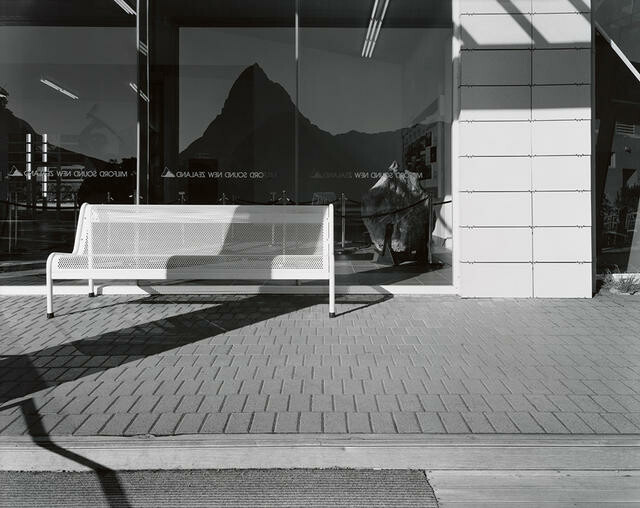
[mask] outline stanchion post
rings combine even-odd
[[[76,192],[72,192],[73,205],[74,213],[74,222],[77,228],[78,216],[78,203],[77,194]]]
[[[271,234],[272,232],[271,239],[271,246],[275,246],[275,224],[272,223]],[[277,204],[276,199],[276,194],[275,192],[271,192],[271,203],[273,204]]]
[[[345,246],[345,238],[346,232],[345,234],[346,224],[346,197],[344,193],[341,193],[341,225],[342,229],[341,236],[341,246],[344,250]]]
[[[428,253],[428,263],[431,264],[433,260],[432,255],[432,241],[433,219],[433,196],[429,196],[428,215],[428,233],[427,231],[428,237],[427,241]]]
[[[12,195],[10,192],[9,197],[9,202],[7,205],[8,229],[8,253],[12,253],[13,230],[12,231],[13,216],[13,212]]]
[[[13,201],[14,205],[13,204],[14,218],[14,239],[13,243],[14,247],[17,247],[18,241],[19,215],[18,196],[18,192],[15,192]]]

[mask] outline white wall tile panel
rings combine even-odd
[[[460,12],[463,14],[494,14],[517,13],[529,13],[531,10],[531,0],[460,0]]]
[[[538,49],[542,49],[566,47],[578,48],[576,47],[590,48],[591,44],[591,23],[589,14],[579,13],[569,13],[565,14],[535,14],[531,17],[534,29],[534,46]]]
[[[531,147],[531,122],[480,122],[466,123],[462,122],[460,126],[460,155],[489,156],[506,156],[529,155]]]
[[[475,228],[471,229],[463,228],[461,232],[461,261],[466,262],[530,262],[532,258],[532,233],[530,228]]]
[[[591,9],[591,0],[532,0],[532,12],[537,13],[567,13],[582,12],[589,13]]]
[[[591,192],[535,192],[533,195],[533,226],[591,226]]]
[[[533,228],[533,251],[534,261],[541,262],[590,262],[592,257],[591,254],[592,230],[588,227],[581,228],[565,227],[546,228],[541,227],[539,228]]]
[[[531,81],[531,50],[505,50],[461,51],[461,85],[528,85]]]
[[[509,15],[484,15],[480,16],[474,15],[462,16],[461,23],[464,28],[462,32],[463,48],[468,49],[475,49],[527,47],[532,46],[531,27],[531,16],[515,14]]]
[[[528,263],[475,263],[471,264],[461,263],[461,295],[476,297],[532,297],[532,264]]]
[[[587,83],[591,83],[591,55],[589,49],[561,49],[557,50],[536,50],[532,51],[533,65],[533,84],[566,84]]]
[[[507,190],[512,191],[525,191],[530,189],[531,181],[531,158],[527,157],[475,157],[471,158],[460,158],[459,162],[460,178],[460,190],[485,191]]]
[[[460,257],[460,291],[463,296],[492,297],[590,297],[592,288],[591,259],[591,66],[591,37],[590,2],[585,0],[460,0],[460,12],[479,16],[461,16],[460,23],[464,46],[460,58],[459,165]]]
[[[533,272],[534,282],[534,296],[545,298],[590,298],[592,295],[592,267],[591,263],[535,263]]]
[[[531,100],[532,116],[534,120],[586,119],[591,119],[591,85],[560,85],[558,86],[533,86],[531,90],[532,96]]]
[[[485,121],[498,120],[529,120],[531,116],[531,88],[520,86],[481,86],[477,87],[461,87],[460,92],[461,109],[460,120],[481,120]]]
[[[571,120],[569,121],[537,121],[532,123],[532,151],[533,155],[570,155],[591,154],[591,122],[587,120],[577,121]]]
[[[510,192],[474,192],[474,193],[460,193],[460,214],[461,226],[531,226],[531,194],[527,192],[514,193]]]
[[[570,191],[591,189],[591,158],[588,156],[579,157],[575,156],[566,156],[548,157],[538,156],[531,159],[532,165],[532,184],[534,190],[563,190]]]

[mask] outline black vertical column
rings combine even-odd
[[[136,22],[137,32],[136,36],[138,68],[137,72],[138,104],[137,139],[137,177],[136,186],[137,190],[135,204],[149,203],[149,179],[150,175],[149,166],[149,102],[150,98],[149,87],[149,53],[148,34],[149,30],[148,13],[149,0],[137,0],[137,18]]]
[[[149,86],[151,101],[149,108],[150,127],[149,132],[149,194],[151,203],[165,203],[176,202],[179,191],[185,190],[185,182],[181,179],[161,177],[165,167],[175,174],[180,168],[179,145],[179,25],[169,10],[169,3],[154,1],[149,11]]]

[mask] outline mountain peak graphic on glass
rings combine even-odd
[[[277,177],[270,180],[268,189],[253,186],[248,180],[225,179],[219,182],[218,192],[236,193],[246,199],[260,199],[268,191],[294,190],[294,174],[298,174],[298,201],[310,200],[315,192],[329,191],[342,192],[353,199],[358,199],[378,178],[357,179],[354,175],[362,173],[372,175],[385,171],[393,160],[403,160],[403,134],[409,127],[372,133],[356,130],[340,133],[332,133],[318,126],[297,109],[289,94],[282,85],[270,79],[259,65],[254,64],[242,70],[231,86],[221,111],[205,129],[201,136],[190,143],[180,155],[180,167],[188,167],[190,160],[205,158],[216,161],[217,167],[229,171],[277,171]],[[296,158],[296,138],[298,146]]]
[[[161,175],[161,177],[166,178],[174,178],[175,176],[175,175],[166,165]]]
[[[12,166],[8,174],[9,177],[20,177],[24,176],[22,172],[15,166]]]

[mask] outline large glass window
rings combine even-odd
[[[83,202],[102,203],[132,202],[135,190],[136,148],[136,95],[132,89],[136,82],[135,17],[112,0],[50,0],[35,2],[0,0],[0,285],[44,283],[44,260],[51,251],[68,251],[72,249],[78,208]]]
[[[337,284],[451,284],[451,183],[450,176],[451,68],[451,6],[449,2],[416,0],[399,2],[380,0],[350,2],[307,0],[254,3],[249,1],[181,2],[158,1],[149,3],[149,148],[150,152],[148,201],[152,203],[222,203],[325,204],[333,202],[336,210]],[[427,245],[429,228],[434,232],[430,253]]]
[[[300,19],[298,65],[298,146],[296,195],[304,202],[336,201],[340,228],[336,231],[338,284],[450,284],[451,206],[449,139],[451,103],[451,5],[447,2],[419,2],[367,1],[346,3],[338,1],[300,1]],[[433,214],[431,225],[434,234],[431,257],[424,245],[429,213]]]
[[[451,214],[450,141],[452,82],[451,40],[452,36],[451,2],[440,0],[359,0],[348,3],[330,0],[281,0],[262,2],[243,0],[143,0],[43,0],[36,3],[0,0],[0,242],[0,284],[43,283],[44,262],[49,252],[71,250],[78,208],[82,203],[245,204],[334,204],[338,284],[451,284],[452,219]]]
[[[640,3],[629,0],[608,0],[600,3],[594,13],[596,23],[596,148],[597,258],[598,272],[619,272],[640,273],[640,221],[638,215],[640,196],[640,34],[637,28],[640,17]]]

